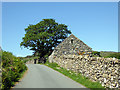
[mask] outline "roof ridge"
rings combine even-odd
[[[85,45],[89,48],[92,48],[90,47],[81,40],[74,35],[72,33],[69,37],[66,38],[69,38],[71,36],[73,36],[77,39],[79,40]]]

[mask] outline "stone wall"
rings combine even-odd
[[[34,60],[30,60],[25,63],[27,64],[34,64]]]
[[[49,57],[49,62],[51,63],[55,62],[56,63],[61,67],[66,68],[68,70],[72,70],[72,71],[80,73],[85,76],[89,78],[93,81],[99,81],[102,85],[103,86],[111,88],[118,88],[119,86],[118,80],[120,79],[118,69],[119,71],[119,67],[120,63],[118,59],[114,58],[110,58],[96,57],[90,57],[86,55],[62,55],[59,57],[57,57],[54,53],[54,51]]]
[[[81,54],[86,55],[90,55],[92,51],[92,50],[93,49],[88,46],[83,42],[72,34],[68,37],[61,43],[56,47],[54,49],[54,54],[57,56],[61,56],[62,54],[69,55],[67,54],[76,55],[83,55]]]

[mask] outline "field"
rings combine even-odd
[[[108,51],[103,51],[97,52],[99,51],[93,51],[92,54],[93,57],[102,57],[109,58],[112,57],[110,58],[116,57],[114,58],[120,59],[120,52],[116,52]]]

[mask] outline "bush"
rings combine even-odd
[[[15,84],[13,83],[19,80],[21,76],[21,73],[27,69],[27,68],[22,60],[21,60],[13,55],[13,54],[9,52],[3,51],[2,54],[2,89],[8,89]]]
[[[0,68],[1,70],[1,66],[2,58],[2,51],[0,49]]]
[[[101,57],[100,52],[96,51],[92,51],[92,55],[98,56]]]

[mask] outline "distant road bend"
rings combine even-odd
[[[21,81],[13,88],[87,88],[78,83],[65,76],[58,72],[44,65],[36,64],[27,64],[28,67],[28,71]]]

